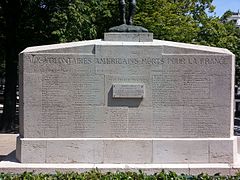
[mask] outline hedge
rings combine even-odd
[[[240,173],[238,173],[234,176],[226,175],[228,176],[223,176],[218,173],[212,176],[204,173],[197,175],[191,175],[183,174],[179,175],[174,172],[171,171],[167,172],[163,170],[160,172],[152,174],[147,174],[140,170],[138,171],[140,172],[129,172],[131,171],[125,172],[114,172],[116,173],[109,172],[103,173],[97,169],[95,170],[94,170],[82,173],[73,172],[69,172],[65,173],[57,172],[53,174],[48,174],[29,172],[25,172],[21,174],[17,174],[3,173],[0,174],[0,180],[71,180],[69,179],[78,180],[240,180]]]

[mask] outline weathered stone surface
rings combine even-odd
[[[117,83],[113,84],[113,98],[144,98],[144,84],[128,83]]]
[[[25,163],[80,163],[111,164],[171,164],[180,163],[184,164],[199,163],[226,163],[231,164],[235,162],[237,157],[236,148],[236,138],[217,138],[213,139],[209,138],[182,139],[178,138],[143,138],[141,139],[131,138],[60,138],[56,139],[52,138],[25,138],[21,139],[18,139],[21,144],[21,152],[19,148],[16,152],[20,152],[18,159]]]
[[[227,139],[223,139],[220,141],[213,141],[209,142],[209,162],[212,163],[219,163],[232,162],[236,162],[237,160],[237,142],[233,143]],[[237,141],[237,139],[233,140],[236,141]]]
[[[113,41],[106,39],[45,46],[27,48],[20,55],[20,138],[18,142],[17,157],[22,162],[70,163],[75,162],[90,163],[99,162],[116,163],[121,159],[121,163],[152,163],[187,163],[234,162],[234,150],[235,142],[233,138],[233,102],[234,80],[234,55],[226,49],[215,48],[156,40],[143,42]],[[132,159],[124,154],[136,151],[136,148],[140,150]],[[173,155],[180,157],[178,159],[168,158],[166,150]],[[80,157],[89,152],[92,159],[88,160]],[[62,152],[54,152],[54,146],[62,148]],[[165,141],[157,142],[159,138],[169,138],[169,142]],[[219,140],[210,144],[214,139],[226,139],[226,143]],[[112,156],[121,146],[117,157]],[[174,143],[181,146],[178,153],[174,152],[178,148]],[[226,146],[226,151],[219,150],[222,146]],[[33,158],[34,153],[39,154],[38,158]],[[104,148],[109,146],[113,146],[111,150]],[[198,144],[199,138],[205,139]],[[219,161],[215,159],[223,154]],[[153,157],[154,161],[149,161],[149,157]],[[82,152],[81,146],[87,147]],[[131,147],[129,152],[124,147]],[[146,148],[150,144],[151,148]],[[99,156],[103,153],[104,157]]]
[[[137,33],[125,32],[119,33],[113,32],[111,33],[104,33],[104,41],[121,41],[138,42],[152,42],[153,40],[153,33]]]

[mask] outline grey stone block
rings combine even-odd
[[[236,142],[233,137],[234,65],[235,67],[234,55],[225,49],[171,42],[152,39],[153,35],[149,33],[105,33],[105,39],[26,48],[20,55],[19,70],[20,106],[20,135],[21,139],[17,141],[17,157],[21,162],[64,163],[178,163],[209,163],[213,162],[228,163],[235,162]],[[226,150],[219,150],[224,146]],[[114,83],[117,87],[113,88]]]
[[[121,33],[112,32],[110,33],[104,33],[104,41],[122,41],[139,42],[152,42],[153,40],[153,33],[129,33],[131,32]]]

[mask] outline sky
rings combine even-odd
[[[228,10],[232,10],[230,11],[237,12],[239,10],[240,12],[240,0],[213,0],[213,3],[216,7],[215,11],[217,16],[220,16],[221,17],[224,13],[225,12]]]

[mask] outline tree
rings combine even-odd
[[[209,16],[206,12],[214,12],[214,8],[215,8],[212,4],[212,0],[166,0],[138,0],[138,13],[136,14],[135,21],[137,25],[142,25],[147,28],[153,33],[155,38],[158,39],[182,42],[225,48],[226,48],[233,52],[236,56],[236,84],[240,84],[240,29],[236,28],[233,23],[229,22],[228,23],[226,19],[232,14],[229,10],[224,14],[222,18],[214,16]]]
[[[118,23],[114,17],[118,17],[116,14],[117,5],[117,1],[97,0],[87,1],[77,0],[73,0],[66,6],[54,12],[52,17],[51,22],[56,29],[51,33],[58,36],[60,42],[73,41],[84,40],[88,39],[101,38],[104,32],[105,32],[112,26]]]
[[[176,41],[181,42],[187,42],[194,43],[195,42],[199,32],[201,23],[207,18],[206,10],[213,12],[214,8],[211,3],[211,0],[183,0],[179,1],[165,0],[154,0],[156,1],[148,0],[139,0],[138,5],[139,3],[138,13],[136,14],[135,21],[137,25],[142,25],[147,28],[153,33],[155,38],[159,39]]]
[[[3,121],[0,125],[0,129],[3,131],[7,131],[7,130],[11,129],[14,124],[16,108],[16,95],[17,73],[17,57],[18,55],[16,42],[17,38],[17,30],[18,18],[20,14],[20,8],[21,4],[20,0],[1,0],[0,4],[5,22],[5,55],[7,60],[6,63],[6,74],[5,79],[6,77],[5,85],[4,98]]]
[[[0,25],[4,28],[0,28],[0,63],[5,59],[6,69],[6,87],[4,97],[4,112],[0,124],[0,131],[8,131],[12,129],[14,124],[15,114],[17,74],[17,54],[25,48],[31,46],[72,41],[78,41],[97,38],[102,38],[103,34],[111,27],[118,25],[120,21],[118,13],[118,0],[28,0],[0,0]],[[237,64],[237,78],[240,73],[240,53],[238,49],[240,49],[240,31],[230,22],[224,21],[225,15],[221,20],[219,17],[209,16],[206,12],[214,12],[214,7],[211,0],[138,0],[137,5],[138,6],[134,21],[135,25],[140,25],[146,28],[153,33],[156,39],[168,40],[227,48],[236,54]],[[238,78],[237,83],[240,82]]]
[[[0,31],[0,79],[3,76],[4,72],[4,59],[5,55],[4,46],[4,42],[3,44],[5,37],[4,33],[4,29],[3,27],[5,23],[3,16],[3,10],[1,6],[1,3],[0,6],[0,28],[1,26]]]
[[[229,12],[229,11],[225,11],[227,12],[220,18],[218,17],[208,18],[208,20],[203,22],[203,24],[200,29],[200,32],[198,33],[198,37],[197,41],[201,44],[203,45],[219,47],[228,49],[229,50],[233,53],[235,54],[236,60],[236,74],[235,84],[239,85],[240,83],[240,50],[239,52],[240,46],[240,29],[236,27],[234,23],[232,22],[228,22],[227,19],[232,13]]]
[[[115,6],[117,2],[113,1],[109,2],[105,0],[104,1],[98,0],[89,1],[75,0],[64,0],[60,1],[56,0],[0,0],[0,25],[4,28],[0,28],[0,47],[5,47],[0,50],[0,60],[2,59],[6,61],[5,77],[6,79],[4,95],[4,109],[0,124],[0,132],[7,132],[13,130],[14,126],[16,107],[16,96],[17,74],[18,53],[28,46],[63,42],[70,41],[89,39],[100,37],[102,32],[106,30],[107,26],[105,26],[107,23],[112,22],[116,23],[114,19],[111,16],[110,9],[114,11],[117,8],[112,8],[108,9],[107,6]],[[98,28],[100,31],[96,32]]]

